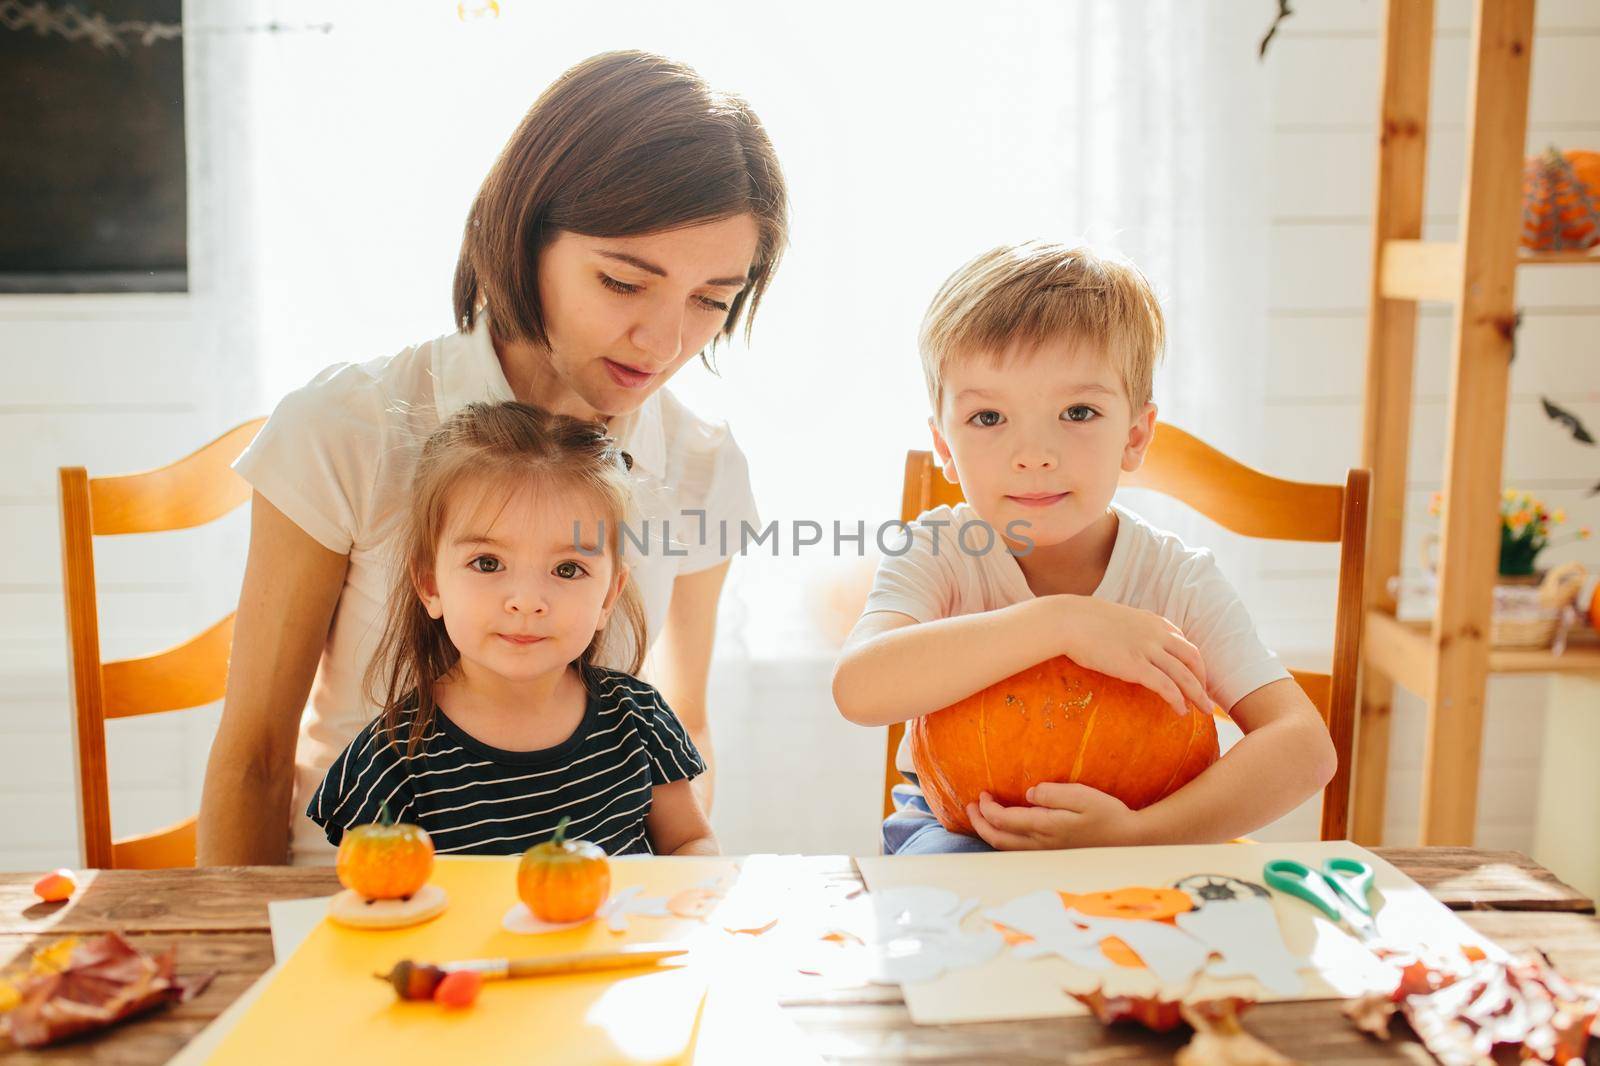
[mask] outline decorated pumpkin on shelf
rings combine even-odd
[[[1218,736],[1211,712],[1191,707],[1182,715],[1152,690],[1082,667],[1065,657],[1057,657],[1009,677],[948,707],[913,720],[908,729],[912,757],[927,804],[947,830],[973,834],[965,809],[985,790],[1004,805],[1025,805],[1027,789],[1042,782],[1077,782],[1110,794],[1134,809],[1144,808],[1183,786],[1219,758]]]
[[[1522,245],[1536,251],[1565,251],[1584,250],[1600,244],[1600,152],[1581,150],[1561,151],[1553,147],[1544,153],[1527,160],[1524,171]]]
[[[609,865],[605,852],[594,843],[566,838],[568,819],[563,817],[550,841],[530,847],[523,855],[517,871],[517,895],[536,918],[546,923],[565,923],[581,921],[594,915],[610,893]]]
[[[380,811],[380,822],[352,827],[343,834],[337,853],[336,869],[341,885],[366,900],[407,900],[421,889],[432,873],[435,849],[427,832],[418,825],[391,822],[385,809]]]

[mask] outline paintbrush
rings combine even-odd
[[[391,984],[400,998],[408,1000],[428,1000],[447,973],[458,971],[475,971],[487,980],[558,975],[653,966],[667,959],[685,955],[688,949],[680,945],[661,943],[638,943],[610,950],[514,959],[494,958],[463,960],[434,964],[400,960],[388,974],[373,975]]]

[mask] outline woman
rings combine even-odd
[[[470,212],[454,282],[455,333],[367,364],[336,364],[284,399],[236,468],[253,485],[251,542],[236,623],[228,689],[205,780],[197,842],[200,865],[331,861],[332,851],[304,808],[327,767],[374,712],[361,680],[381,630],[378,616],[389,581],[390,539],[418,445],[445,418],[471,401],[517,399],[557,413],[604,420],[634,458],[644,520],[656,544],[628,559],[646,610],[654,680],[711,765],[705,698],[717,603],[728,565],[714,530],[757,522],[743,455],[725,430],[701,421],[661,387],[677,370],[754,315],[786,241],[786,190],[770,141],[744,101],[712,90],[689,68],[650,54],[623,52],[599,55],[566,72],[536,101],[487,175]],[[701,510],[712,535],[697,538]],[[668,519],[674,545],[659,543]],[[699,797],[710,805],[710,771]]]

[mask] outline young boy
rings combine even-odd
[[[937,293],[922,326],[920,348],[933,414],[929,421],[945,477],[961,486],[966,503],[925,512],[913,526],[905,554],[887,556],[835,670],[832,693],[846,719],[879,727],[936,710],[1041,661],[1064,654],[1081,665],[1150,687],[1182,713],[1185,699],[1203,709],[1219,703],[1246,734],[1218,762],[1176,793],[1138,812],[1084,784],[1040,783],[1023,806],[1005,807],[986,794],[967,809],[978,838],[943,830],[915,787],[896,789],[902,806],[884,825],[885,851],[894,854],[1223,841],[1251,832],[1281,816],[1321,789],[1334,772],[1335,754],[1319,714],[1273,654],[1262,645],[1241,602],[1206,550],[1190,547],[1111,502],[1121,473],[1137,470],[1154,435],[1153,370],[1164,344],[1163,314],[1147,281],[1136,269],[1061,245],[1031,243],[994,249],[963,266]],[[987,524],[996,536],[961,530],[973,522]],[[897,761],[915,786],[905,745]]]

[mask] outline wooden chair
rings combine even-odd
[[[1123,477],[1122,486],[1151,489],[1179,500],[1227,529],[1245,536],[1278,540],[1339,543],[1341,547],[1331,674],[1289,671],[1325,720],[1337,754],[1339,766],[1324,791],[1321,825],[1322,840],[1344,839],[1347,835],[1357,668],[1362,627],[1363,574],[1370,475],[1365,469],[1350,469],[1344,485],[1297,482],[1278,479],[1241,464],[1175,426],[1160,424],[1140,471]],[[941,476],[930,452],[913,450],[907,453],[901,515],[907,523],[929,508],[962,502],[961,489]],[[891,788],[902,780],[894,761],[905,728],[902,722],[888,728],[882,812],[886,817],[894,811]]]
[[[223,697],[233,628],[232,613],[192,640],[150,657],[101,662],[92,537],[177,530],[201,525],[225,514],[250,499],[250,486],[228,468],[266,421],[258,418],[231,430],[189,456],[170,465],[133,475],[90,478],[83,467],[59,467],[62,550],[69,664],[73,683],[74,723],[84,865],[91,868],[159,868],[194,865],[196,821],[193,817],[155,832],[115,841],[111,837],[105,720],[202,706]]]

